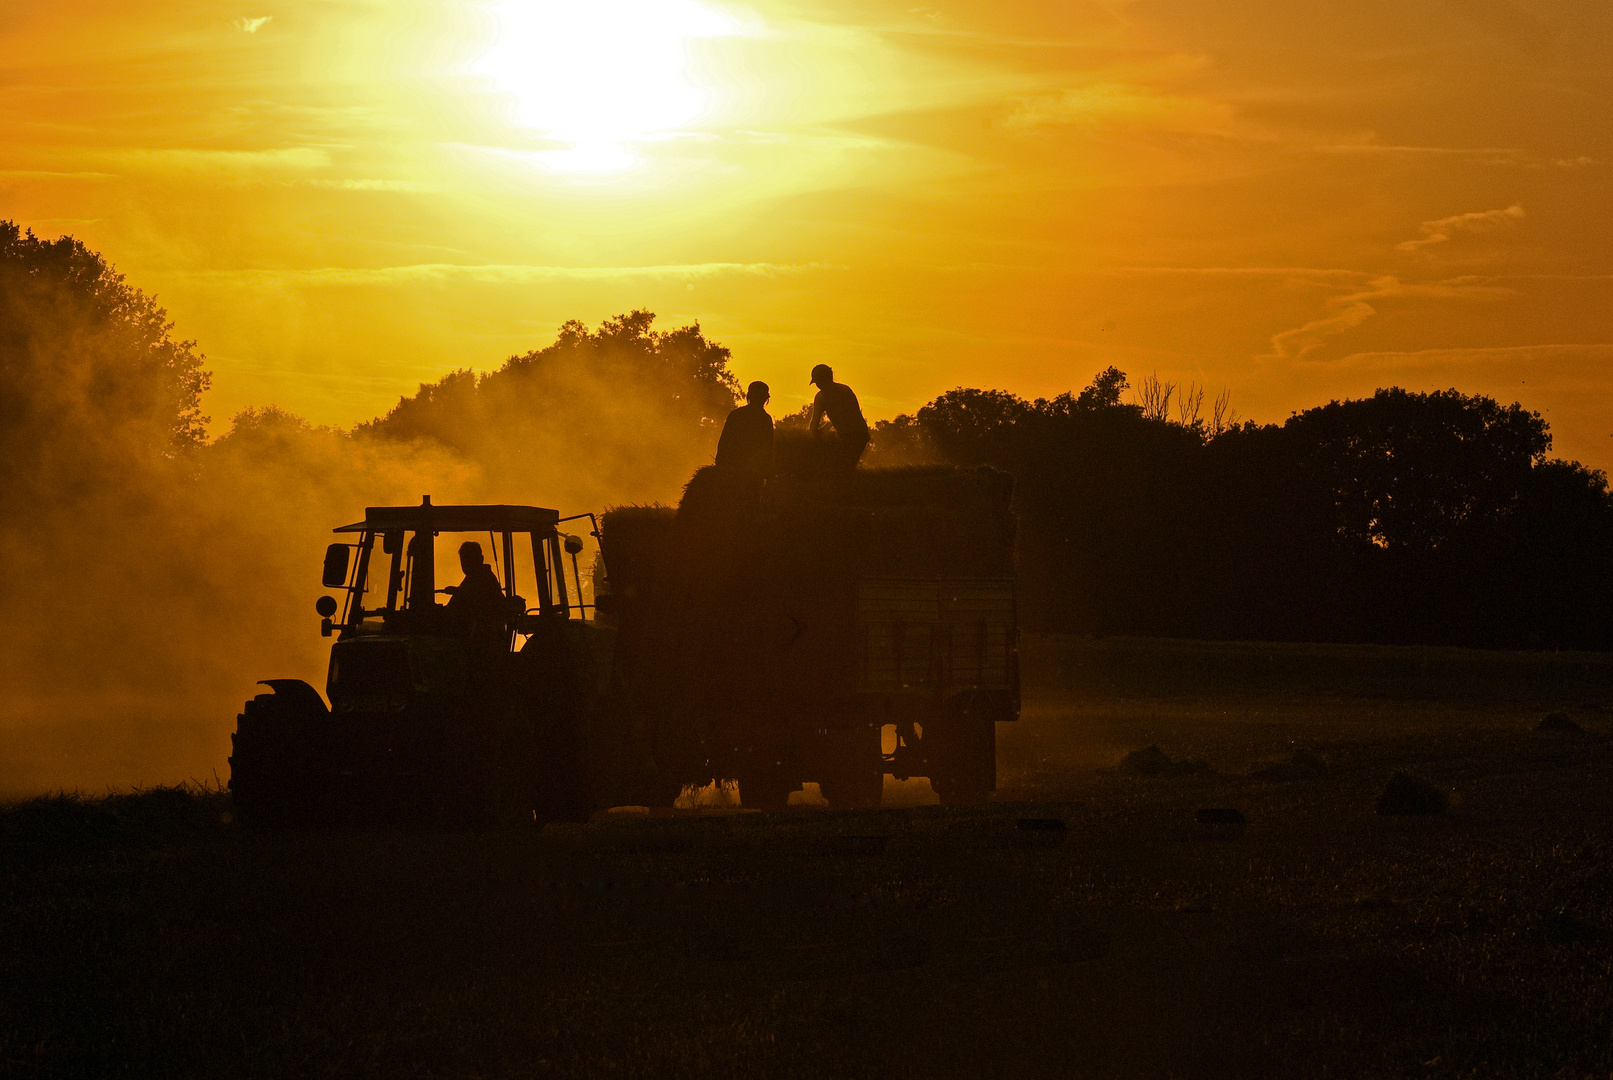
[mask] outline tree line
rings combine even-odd
[[[1236,423],[1224,395],[1201,417],[1202,395],[1177,395],[1153,378],[1136,388],[1112,366],[1079,391],[1029,401],[1000,390],[954,388],[912,413],[876,423],[865,466],[935,463],[996,466],[1015,475],[1023,620],[1031,627],[1083,633],[1278,640],[1444,644],[1510,648],[1613,648],[1613,502],[1603,473],[1550,457],[1551,433],[1539,414],[1483,396],[1386,388],[1365,399],[1329,402],[1274,424]],[[405,396],[386,414],[348,431],[316,428],[273,407],[242,412],[222,439],[207,441],[200,407],[209,379],[194,342],[175,340],[165,312],[76,239],[42,240],[0,221],[0,494],[11,508],[4,541],[13,551],[31,521],[59,519],[68,507],[122,505],[126,534],[140,531],[139,507],[201,505],[221,516],[220,501],[250,492],[300,505],[298,526],[411,487],[425,474],[467,496],[572,504],[670,498],[694,468],[709,461],[721,422],[739,389],[728,350],[693,326],[658,332],[644,310],[606,321],[596,331],[569,321],[551,345],[512,357],[494,373],[454,372]],[[160,494],[209,483],[214,495],[187,503]]]
[[[1426,394],[1386,387],[1369,398],[1333,402],[1296,413],[1280,424],[1230,424],[1201,421],[1192,410],[1168,419],[1156,384],[1140,403],[1124,401],[1129,379],[1112,366],[1081,392],[1030,402],[997,390],[952,389],[910,415],[876,425],[876,459],[994,465],[1016,476],[1023,614],[1032,626],[1087,633],[1233,639],[1430,644],[1509,648],[1607,648],[1613,645],[1613,502],[1603,473],[1549,456],[1550,428],[1538,413],[1453,389]]]

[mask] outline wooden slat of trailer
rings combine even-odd
[[[934,629],[939,620],[937,588],[935,580],[875,578],[859,582],[856,603],[856,618],[860,638],[859,689],[864,692],[898,692],[932,685],[934,660]]]

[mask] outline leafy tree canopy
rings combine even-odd
[[[175,341],[167,314],[151,297],[131,286],[97,254],[72,237],[44,240],[8,221],[0,221],[0,439],[13,480],[24,474],[65,486],[92,484],[106,466],[170,457],[202,444],[207,420],[200,412],[200,397],[211,381],[193,341]]]
[[[1518,510],[1533,470],[1544,463],[1552,442],[1545,419],[1515,403],[1507,406],[1482,395],[1467,396],[1453,389],[1425,394],[1385,387],[1367,399],[1337,401],[1296,414],[1283,425],[1284,441],[1315,483],[1315,490],[1331,496],[1339,536],[1384,547],[1434,549],[1461,533],[1494,526]]]
[[[356,429],[360,432],[395,438],[428,438],[452,447],[469,449],[488,435],[488,425],[534,426],[589,435],[607,435],[614,422],[635,411],[656,423],[670,422],[696,428],[718,426],[740,397],[739,382],[727,368],[731,350],[707,339],[697,323],[662,333],[651,328],[656,315],[642,309],[603,322],[595,332],[576,319],[562,324],[554,344],[509,358],[499,370],[483,375],[460,369],[404,398],[384,416]]]

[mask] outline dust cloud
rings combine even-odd
[[[645,312],[608,323],[596,334],[568,323],[556,343],[485,376],[459,372],[410,396],[388,415],[349,431],[317,427],[272,406],[246,410],[211,442],[203,435],[204,356],[169,336],[164,312],[85,250],[17,236],[0,231],[0,326],[0,500],[0,563],[8,571],[0,615],[0,800],[57,790],[95,792],[189,781],[222,782],[236,715],[261,678],[302,678],[322,689],[330,642],[318,633],[319,567],[333,527],[362,518],[367,505],[472,502],[535,503],[575,514],[615,503],[673,499],[692,469],[710,460],[727,388],[726,351],[706,343],[695,328],[656,335]],[[691,395],[689,372],[664,362],[681,346],[716,365]],[[55,257],[73,264],[49,285]],[[129,344],[129,323],[141,323],[145,339]]]

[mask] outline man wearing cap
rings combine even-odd
[[[509,620],[510,610],[497,577],[487,564],[480,543],[466,540],[459,548],[460,563],[465,576],[461,584],[454,589],[447,605],[447,612],[454,626],[478,644],[495,650],[508,648]]]
[[[810,413],[809,430],[814,437],[822,438],[821,425],[826,416],[835,434],[833,442],[835,463],[847,469],[854,469],[870,439],[870,431],[861,411],[857,397],[848,385],[835,382],[832,369],[827,364],[819,364],[812,369],[810,381],[819,388]]]
[[[760,476],[772,475],[774,462],[774,427],[772,417],[764,410],[771,394],[766,382],[756,381],[749,384],[746,394],[746,404],[732,410],[726,420],[717,447],[715,463],[719,468]]]

